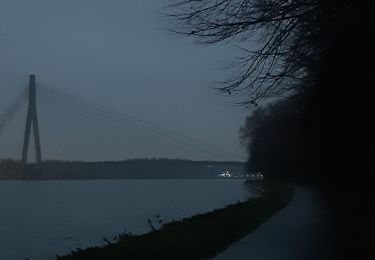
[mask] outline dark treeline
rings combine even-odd
[[[248,119],[241,131],[244,143],[247,145],[250,157],[247,166],[249,170],[263,170],[265,175],[307,184],[312,184],[321,189],[331,210],[336,230],[337,259],[373,259],[374,233],[374,189],[372,179],[375,172],[375,127],[374,79],[372,73],[374,66],[373,48],[374,22],[371,18],[374,5],[370,6],[364,1],[353,2],[349,1],[333,1],[337,6],[337,14],[331,9],[331,15],[324,15],[317,20],[323,24],[317,24],[316,29],[319,33],[319,41],[326,43],[319,47],[321,51],[315,61],[307,67],[309,71],[308,75],[294,91],[294,94],[265,107],[258,107]],[[323,29],[317,28],[322,25]]]
[[[239,0],[233,1],[227,0],[209,1],[180,0],[177,5],[178,11],[173,15],[179,23],[180,33],[195,37],[204,44],[237,41],[244,46],[244,53],[235,66],[236,72],[219,89],[226,93],[243,97],[245,106],[256,107],[266,97],[277,97],[279,101],[253,109],[241,131],[242,139],[249,151],[248,170],[263,170],[265,176],[313,185],[322,191],[330,208],[337,231],[337,259],[374,259],[374,189],[372,179],[375,172],[375,82],[373,72],[375,65],[374,49],[375,43],[375,2],[368,0]],[[259,46],[251,45],[247,48],[247,42],[258,40]]]
[[[372,73],[374,66],[375,7],[373,1],[337,0],[268,0],[204,1],[182,0],[173,5],[178,10],[172,15],[178,23],[177,31],[185,35],[195,37],[200,43],[207,44],[238,42],[244,51],[242,57],[235,61],[233,76],[223,82],[217,89],[243,98],[242,104],[248,107],[256,107],[266,97],[289,97],[265,108],[256,109],[247,121],[246,125],[242,130],[243,140],[248,146],[250,154],[249,169],[254,170],[266,170],[272,175],[278,174],[271,169],[277,169],[281,177],[291,177],[306,181],[331,180],[356,179],[366,183],[374,171],[374,130],[375,110],[373,101],[375,97],[374,90],[375,82]],[[258,41],[259,45],[246,44],[254,40]]]
[[[312,182],[318,184],[351,185],[353,189],[359,189],[367,193],[373,190],[369,181],[375,170],[374,166],[375,156],[374,125],[375,121],[374,88],[375,84],[372,72],[374,62],[373,51],[374,21],[372,17],[374,9],[364,1],[353,3],[349,1],[332,1],[335,5],[318,16],[315,27],[318,41],[311,43],[312,47],[320,49],[318,55],[313,62],[306,67],[308,73],[306,77],[294,91],[293,95],[273,103],[267,107],[259,107],[247,119],[245,126],[241,129],[242,139],[247,145],[250,155],[248,166],[250,170],[263,169],[273,176],[286,177],[297,181]]]
[[[245,124],[240,130],[242,141],[247,148],[250,156],[246,166],[248,171],[263,171],[266,177],[281,178],[286,178],[295,180],[300,179],[307,181],[311,181],[317,175],[306,175],[306,170],[317,167],[313,162],[315,160],[311,156],[312,152],[309,151],[309,145],[305,143],[307,132],[304,132],[301,122],[303,116],[303,107],[297,96],[286,99],[283,99],[263,107],[258,107],[251,116],[247,117]]]
[[[370,114],[372,107],[364,108],[362,102],[353,100],[349,106],[350,93],[341,95],[337,98],[342,99],[347,95],[348,102],[344,102],[341,106],[332,104],[332,99],[327,103],[317,97],[315,92],[309,92],[282,99],[266,106],[259,107],[248,117],[244,126],[240,129],[242,142],[246,145],[250,155],[247,164],[248,171],[264,171],[266,176],[288,179],[296,182],[309,183],[321,186],[335,186],[336,188],[349,186],[353,189],[359,189],[367,193],[371,193],[372,189],[370,181],[373,173],[374,148],[374,129],[372,123],[373,118]],[[347,112],[338,115],[339,110]]]

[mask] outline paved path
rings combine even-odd
[[[285,208],[269,219],[248,236],[228,248],[222,253],[216,256],[213,260],[288,260],[315,260],[335,259],[333,253],[333,233],[327,209],[323,200],[317,193],[310,189],[302,187],[296,187],[294,200]]]

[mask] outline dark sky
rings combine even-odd
[[[192,40],[171,33],[167,30],[171,23],[165,20],[158,12],[162,12],[168,1],[124,0],[0,0],[0,46],[1,112],[6,105],[7,100],[12,100],[27,84],[28,74],[35,73],[39,82],[90,100],[121,112],[136,116],[144,120],[217,146],[230,152],[244,155],[244,149],[239,145],[238,130],[243,123],[247,112],[230,104],[234,101],[230,95],[217,94],[210,86],[215,86],[213,81],[225,78],[229,72],[221,68],[237,54],[234,46],[222,45],[208,47],[195,44]],[[118,159],[118,148],[106,149],[105,155],[95,155],[81,146],[80,155],[72,153],[71,146],[58,145],[59,149],[53,148],[52,142],[64,134],[51,130],[46,131],[49,123],[59,128],[73,128],[74,124],[63,120],[56,120],[52,123],[44,111],[40,107],[41,135],[45,157],[58,158],[98,160],[109,159]],[[24,122],[12,124],[14,139],[9,137],[1,150],[2,156],[16,156],[19,152]],[[86,133],[82,127],[77,127],[75,139]],[[18,121],[23,121],[23,114]],[[151,154],[155,157],[164,155]]]

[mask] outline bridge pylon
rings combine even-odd
[[[28,150],[31,131],[31,126],[33,126],[34,142],[36,154],[36,161],[39,166],[42,162],[39,130],[37,113],[36,98],[36,83],[35,79],[36,79],[35,75],[31,74],[29,78],[29,82],[28,105],[28,109],[27,114],[25,131],[22,158],[22,162],[25,166],[27,164]]]

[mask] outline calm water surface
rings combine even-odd
[[[0,259],[53,259],[56,253],[62,254],[78,247],[85,247],[104,243],[103,237],[112,238],[118,233],[125,231],[135,233],[142,233],[150,231],[149,218],[156,227],[160,226],[159,219],[164,223],[226,206],[237,201],[242,201],[256,194],[243,184],[243,180],[116,180],[48,181],[0,181]]]

